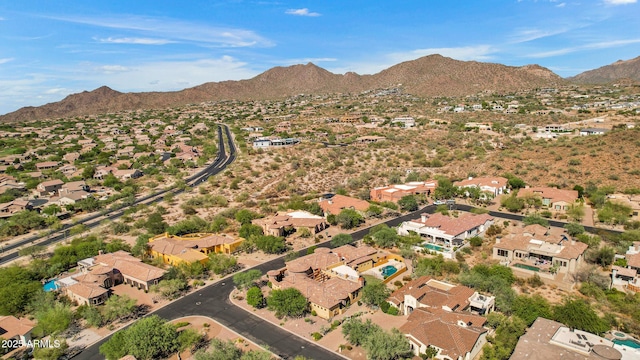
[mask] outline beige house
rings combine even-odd
[[[31,333],[37,323],[26,318],[17,318],[13,316],[0,316],[0,338],[7,340],[20,340],[24,344],[31,340]]]
[[[373,188],[370,192],[370,196],[371,200],[379,202],[389,201],[397,203],[403,196],[424,194],[428,196],[434,192],[437,186],[437,180],[431,180],[429,181],[421,181],[411,182],[404,184],[399,184],[379,187]]]
[[[428,346],[438,351],[434,359],[451,360],[471,360],[476,357],[485,343],[488,330],[483,327],[486,321],[484,317],[468,313],[456,312],[448,312],[441,309],[429,308],[419,308],[410,314],[405,324],[398,329],[407,337],[414,355],[419,356],[427,351]]]
[[[352,209],[362,213],[366,212],[370,205],[367,201],[354,198],[347,196],[337,194],[332,197],[328,199],[324,199],[318,202],[320,207],[324,212],[326,216],[330,214],[337,215],[344,209]]]
[[[540,225],[529,225],[513,232],[502,238],[497,238],[493,250],[493,258],[506,265],[517,268],[517,270],[538,273],[547,273],[574,274],[584,261],[584,253],[589,245],[571,239],[560,229],[548,229]]]
[[[423,308],[442,310],[449,312],[456,311],[467,311],[479,314],[486,314],[492,312],[495,307],[495,297],[482,295],[468,287],[460,285],[454,285],[434,279],[429,276],[423,276],[407,283],[401,288],[393,292],[387,300],[393,306],[399,309],[402,314],[409,315],[416,309]]]
[[[575,190],[566,190],[548,187],[533,187],[531,188],[524,188],[519,190],[517,196],[519,198],[523,198],[536,197],[540,199],[543,207],[555,212],[562,213],[566,212],[571,206],[576,205],[578,198],[578,192]]]
[[[301,229],[306,229],[312,234],[318,233],[328,227],[328,224],[323,217],[315,215],[305,211],[293,211],[286,213],[279,213],[274,216],[266,218],[253,220],[252,223],[256,225],[261,226],[265,235],[280,236],[285,236],[294,231]]]

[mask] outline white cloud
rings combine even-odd
[[[125,72],[130,70],[130,69],[124,66],[120,65],[104,65],[96,68],[96,70],[97,70],[105,74],[111,74],[119,72]]]
[[[68,93],[70,90],[66,88],[53,88],[45,91],[44,93],[49,95],[53,94]]]
[[[640,43],[640,38],[638,39],[633,39],[619,40],[600,42],[592,43],[573,47],[569,47],[560,49],[543,52],[536,53],[527,55],[527,57],[536,58],[545,58],[563,55],[576,52],[590,50],[595,50],[611,48]]]
[[[326,69],[332,72],[339,74],[343,74],[347,72],[355,72],[359,74],[374,74],[379,72],[399,63],[412,60],[429,55],[437,54],[458,60],[469,61],[467,60],[486,61],[492,59],[491,55],[499,50],[489,45],[478,45],[476,46],[445,48],[439,48],[417,49],[412,51],[391,53],[377,58],[380,61],[352,62],[340,67],[331,67]]]
[[[551,30],[545,30],[534,28],[532,29],[523,29],[519,30],[514,34],[511,37],[510,43],[516,44],[528,42],[569,32],[568,28],[557,29]]]
[[[566,5],[566,3],[562,2],[564,3],[560,3],[556,5],[556,7],[561,8],[565,7]]]
[[[109,37],[107,38],[100,38],[96,40],[102,43],[121,44],[125,44],[148,45],[163,45],[175,42],[167,39],[145,38],[129,37],[119,38]]]
[[[490,45],[478,45],[476,46],[441,48],[436,48],[418,49],[407,52],[393,53],[387,56],[396,63],[416,59],[416,58],[429,55],[438,54],[446,57],[450,57],[457,60],[473,60],[484,61],[493,58],[489,55],[498,51]]]
[[[321,14],[316,12],[310,12],[308,8],[303,8],[299,9],[289,9],[284,13],[291,15],[301,16],[305,16],[314,17],[321,16]]]
[[[4,64],[9,62],[15,59],[13,58],[0,58],[0,64]]]
[[[129,39],[142,38],[158,38],[170,41],[191,42],[204,46],[227,47],[251,47],[255,46],[264,47],[275,45],[270,41],[250,30],[234,28],[216,27],[205,24],[165,18],[119,15],[121,16],[106,16],[98,18],[86,17],[76,17],[70,16],[66,17],[46,16],[51,19],[93,26],[130,32],[141,36],[128,37]]]
[[[604,0],[604,3],[608,5],[614,5],[612,6],[620,5],[633,4],[637,2],[637,0]]]

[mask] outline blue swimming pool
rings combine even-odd
[[[389,265],[387,266],[386,266],[381,269],[382,275],[386,278],[394,274],[398,271],[396,267]]]
[[[626,339],[615,339],[612,341],[616,344],[629,347],[631,348],[640,349],[640,342],[634,339],[628,338]]]
[[[428,243],[421,245],[425,248],[430,250],[442,252],[444,248],[440,246]]]
[[[58,289],[58,287],[55,283],[56,280],[58,280],[54,278],[46,282],[43,286],[44,291],[48,292],[49,291],[54,291]]]

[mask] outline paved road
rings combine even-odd
[[[279,327],[264,320],[231,304],[228,298],[233,288],[232,280],[228,279],[211,285],[197,292],[188,295],[158,310],[155,314],[169,320],[192,315],[201,315],[211,317],[225,326],[261,345],[268,345],[271,350],[285,359],[293,358],[298,355],[302,355],[308,358],[320,360],[329,359],[342,359],[338,355],[302,338],[295,336]],[[389,220],[384,223],[390,226],[397,226],[406,221],[418,218],[421,213],[434,213],[437,206],[429,205],[412,213]],[[106,339],[84,350],[75,358],[83,360],[104,358],[99,354],[99,346],[107,340]],[[282,257],[254,267],[263,273],[284,267],[284,261]],[[523,216],[498,212],[490,212],[491,216],[511,220],[521,220]],[[360,240],[369,233],[369,227],[352,233],[354,241]],[[455,209],[469,212],[472,206],[457,204]],[[563,227],[565,223],[550,220],[550,225],[556,227]],[[323,247],[330,247],[330,240],[316,246]],[[306,250],[300,250],[300,255],[306,254]]]
[[[229,129],[227,125],[219,125],[218,130],[218,142],[219,146],[217,158],[211,164],[201,171],[186,179],[187,185],[194,187],[204,182],[211,176],[218,174],[236,159],[237,155],[236,148]],[[169,188],[137,199],[132,204],[116,209],[88,216],[80,220],[73,224],[84,224],[89,228],[93,228],[101,224],[103,220],[114,220],[122,216],[124,212],[127,208],[141,203],[150,204],[162,201],[164,196],[168,193],[181,194],[183,190],[175,188]],[[4,256],[0,257],[0,264],[12,261],[19,257],[18,248],[26,244],[49,245],[66,239],[69,229],[72,225],[67,224],[57,233],[41,236],[33,236],[9,245],[2,246],[2,253]],[[228,141],[229,153],[227,154],[222,132],[223,127],[227,135]]]

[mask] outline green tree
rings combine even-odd
[[[584,217],[585,216],[585,212],[584,205],[580,204],[572,204],[566,212],[567,216],[572,219],[572,220],[577,222],[581,221]]]
[[[613,263],[615,255],[615,249],[609,246],[603,246],[602,248],[593,250],[588,253],[588,259],[592,262],[604,267],[611,265]]]
[[[250,269],[252,270],[245,271],[238,273],[233,276],[233,281],[236,286],[240,289],[247,289],[255,284],[255,282],[261,278],[263,274],[260,270],[254,269]]]
[[[537,214],[533,214],[531,215],[525,216],[522,220],[525,225],[530,225],[537,224],[546,227],[550,226],[548,220],[544,218]]]
[[[244,224],[240,227],[239,232],[239,236],[245,239],[248,239],[252,236],[259,236],[263,235],[263,231],[261,227],[259,226],[248,223],[249,224]]]
[[[337,247],[351,243],[353,240],[352,236],[350,234],[342,233],[338,234],[333,237],[330,243],[333,248]]]
[[[376,245],[383,248],[391,248],[397,244],[399,238],[397,233],[395,229],[390,228],[386,228],[378,231],[371,235]]]
[[[236,212],[235,217],[236,221],[238,221],[241,225],[250,224],[252,220],[257,218],[260,216],[259,215],[249,210],[245,209],[241,209]]]
[[[398,200],[398,204],[403,211],[408,211],[410,212],[418,210],[419,206],[415,196],[411,195],[407,195]]]
[[[261,308],[263,307],[265,302],[263,293],[262,292],[257,286],[252,286],[247,292],[247,297],[246,295],[247,303],[250,305],[255,308]]]
[[[180,278],[173,279],[166,279],[162,280],[156,285],[152,285],[150,289],[152,292],[159,293],[163,298],[168,299],[174,299],[180,296],[188,287],[188,283],[184,279]]]
[[[553,316],[555,320],[564,324],[568,327],[577,329],[597,334],[601,334],[609,330],[609,326],[598,316],[590,305],[585,301],[581,299],[567,299],[561,304],[553,307]]]
[[[209,259],[208,266],[211,271],[218,275],[225,275],[229,273],[234,271],[237,267],[237,260],[234,256],[218,253],[211,253],[208,255]]]
[[[150,215],[145,223],[144,227],[150,234],[155,235],[160,234],[165,232],[169,225],[163,220],[161,213],[155,212]]]
[[[394,328],[390,333],[383,331],[377,331],[367,338],[367,340],[364,344],[364,347],[367,351],[367,356],[369,359],[384,360],[391,360],[408,358],[413,354],[408,339],[398,330]]]
[[[34,245],[29,247],[19,250],[18,254],[21,256],[29,256],[33,259],[38,257],[42,255],[46,250],[46,247],[41,245]]]
[[[513,303],[512,308],[513,313],[523,320],[524,320],[528,327],[539,317],[550,318],[552,317],[552,311],[549,302],[541,296],[536,294],[532,296],[521,295],[516,297]]]
[[[121,296],[113,295],[105,303],[103,309],[103,313],[104,319],[108,322],[110,322],[126,318],[134,314],[137,307],[135,299],[133,299],[126,295]]]
[[[344,229],[350,229],[354,228],[358,226],[364,222],[364,218],[355,210],[346,208],[341,211],[336,217],[337,223]]]
[[[138,321],[126,330],[125,346],[127,354],[130,354],[141,360],[164,358],[177,351],[178,347],[177,339],[178,335],[174,326],[168,323],[156,315],[144,318]]]
[[[352,318],[344,322],[342,326],[342,333],[347,340],[354,346],[359,346],[365,343],[366,340],[370,337],[372,333],[381,330],[379,326],[372,323],[371,319],[367,319],[365,323],[359,318]]]
[[[517,197],[515,193],[511,193],[513,194],[507,197],[503,197],[501,200],[501,206],[505,207],[508,211],[513,212],[517,212],[521,211],[524,207],[524,199],[520,198]]]
[[[25,312],[25,310],[32,300],[42,293],[42,285],[33,273],[26,269],[15,265],[4,268],[0,268],[0,315],[10,315],[19,316]]]
[[[381,281],[377,279],[373,278],[368,278],[365,285],[362,290],[362,302],[370,306],[380,306],[384,301],[385,303],[390,293],[390,292],[386,285]]]
[[[271,254],[278,254],[284,252],[286,249],[286,243],[284,238],[268,235],[261,235],[263,236],[258,236],[254,238],[255,246],[260,250],[266,253]]]
[[[54,306],[44,309],[42,309],[36,313],[37,325],[33,332],[41,337],[53,334],[58,334],[68,328],[73,318],[73,314],[70,307],[59,302],[56,302]]]
[[[47,347],[39,346],[34,347],[32,356],[33,355],[34,359],[43,360],[57,360],[63,357],[66,351],[69,347],[65,340],[61,338],[53,337],[49,339],[54,346]]]
[[[453,198],[457,196],[458,192],[458,188],[452,183],[450,179],[444,178],[440,178],[438,181],[438,185],[434,192],[434,197],[441,200]]]
[[[581,234],[585,232],[585,227],[578,223],[569,223],[564,226],[564,227],[567,231],[567,232],[570,236],[574,237]]]
[[[302,317],[307,310],[308,306],[307,300],[301,292],[293,287],[281,290],[272,290],[267,298],[267,306],[270,311],[274,311],[276,316],[280,318],[284,316],[293,317]]]
[[[201,350],[195,354],[195,360],[239,360],[242,355],[242,350],[237,347],[231,340],[225,342],[215,338],[211,340],[211,342],[208,351]]]

